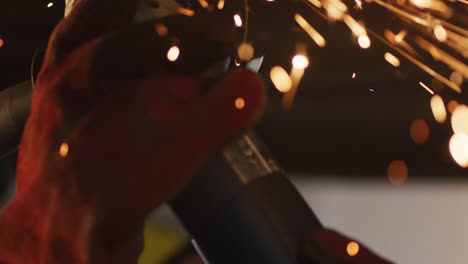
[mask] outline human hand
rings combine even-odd
[[[17,176],[17,194],[6,215],[21,216],[22,225],[31,230],[30,236],[40,240],[40,244],[26,243],[22,247],[37,247],[30,256],[40,263],[80,263],[86,261],[100,263],[129,263],[126,258],[133,259],[135,254],[120,256],[118,252],[131,246],[139,236],[145,216],[160,204],[170,199],[183,188],[193,174],[225,143],[254,122],[262,111],[265,101],[265,92],[261,81],[255,74],[242,70],[233,71],[220,81],[201,76],[202,70],[229,55],[236,41],[231,23],[213,15],[186,17],[170,17],[161,21],[131,25],[138,0],[81,0],[66,19],[59,24],[51,37],[43,66],[37,80],[31,113],[20,146]],[[170,62],[165,58],[176,37],[182,54],[177,62]],[[168,29],[168,36],[158,36],[154,25],[163,23]],[[239,110],[234,107],[234,102],[240,96],[246,101],[245,107]]]

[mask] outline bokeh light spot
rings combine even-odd
[[[391,184],[396,185],[401,185],[407,180],[408,174],[408,168],[405,162],[401,160],[393,160],[389,165],[387,169],[387,177]]]
[[[352,257],[357,255],[359,253],[360,247],[358,243],[354,241],[352,241],[348,243],[346,249],[348,255]]]

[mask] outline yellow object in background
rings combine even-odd
[[[187,238],[185,234],[179,230],[176,230],[161,226],[150,222],[145,225],[144,235],[145,239],[145,246],[142,254],[139,259],[139,264],[158,264],[173,254],[183,246],[187,243]]]

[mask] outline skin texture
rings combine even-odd
[[[169,200],[184,187],[192,175],[226,143],[256,121],[262,113],[265,103],[265,91],[262,81],[253,73],[239,69],[217,79],[202,77],[203,69],[222,60],[236,48],[236,39],[232,23],[214,15],[203,15],[192,17],[173,17],[141,24],[131,24],[138,0],[81,0],[66,19],[60,22],[50,39],[44,63],[36,84],[31,113],[25,128],[19,151],[17,170],[17,194],[0,216],[0,263],[16,264],[95,263],[136,263],[142,244],[142,229],[145,218],[156,207]],[[311,245],[304,252],[321,261],[326,248],[321,246],[333,232],[321,229],[321,236],[311,235]],[[167,62],[166,51],[175,44],[180,47],[181,57],[175,62]],[[168,36],[159,36],[154,29],[161,22],[170,30]],[[240,96],[247,102],[243,109],[235,109],[234,102]],[[67,154],[61,155],[60,150],[64,143],[69,147]],[[372,262],[350,262],[351,263],[386,263]],[[344,262],[318,262],[322,263],[349,263]]]

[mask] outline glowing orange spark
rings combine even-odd
[[[438,123],[444,123],[447,117],[447,114],[443,100],[439,95],[435,95],[431,98],[431,102],[430,103],[432,112],[435,119]]]
[[[236,98],[236,99],[234,103],[235,107],[237,110],[241,110],[244,109],[244,108],[246,104],[245,99],[241,97],[240,97]]]
[[[455,71],[456,72],[453,72],[450,76],[450,80],[457,85],[461,86],[463,82],[463,76],[459,73]]]
[[[243,25],[242,19],[241,18],[239,14],[235,14],[234,16],[234,20],[236,27],[242,27]]]
[[[49,2],[47,5],[48,8],[52,7],[54,4],[53,2]]]
[[[447,109],[449,113],[453,113],[458,106],[459,104],[456,100],[452,100],[448,103],[447,108]]]
[[[347,15],[344,15],[343,22],[350,28],[354,35],[358,36],[362,36],[367,34],[367,33],[364,27],[357,22],[354,18],[349,15],[345,14]]]
[[[452,114],[451,121],[452,128],[455,134],[456,133],[461,133],[468,134],[468,107],[465,105],[458,105],[455,109]]]
[[[314,28],[299,14],[295,14],[295,20],[312,39],[319,47],[324,47],[326,44],[326,42],[322,35]]]
[[[447,32],[444,27],[440,25],[436,25],[434,28],[434,34],[437,39],[441,42],[445,42],[447,39]]]
[[[322,8],[323,5],[322,4],[319,0],[307,0],[316,7],[318,8]]]
[[[198,1],[203,8],[208,8],[209,6],[208,2],[205,0],[198,0]]]
[[[454,160],[460,167],[464,168],[468,168],[468,134],[462,133],[455,133],[451,138],[449,144],[449,148],[451,155]]]
[[[431,94],[434,95],[434,91],[431,90],[427,85],[422,82],[418,82],[420,83],[418,84]]]
[[[242,43],[238,48],[238,50],[237,50],[239,58],[244,61],[250,61],[254,56],[255,51],[253,46],[249,43]]]
[[[352,257],[357,255],[359,253],[360,247],[358,243],[354,241],[352,241],[348,243],[346,249],[348,255]]]
[[[274,85],[277,89],[279,91],[283,93],[289,92],[291,90],[292,86],[292,82],[291,78],[288,74],[283,68],[279,66],[276,66],[271,69],[270,73],[270,77]]]
[[[163,37],[167,36],[168,32],[168,28],[163,24],[159,23],[157,23],[155,27],[156,31],[159,36]]]
[[[370,47],[371,43],[371,42],[368,36],[366,35],[362,35],[358,37],[358,43],[361,48],[366,49]]]
[[[417,144],[424,144],[428,141],[430,132],[429,131],[429,127],[425,120],[421,119],[417,119],[412,122],[410,128],[410,136],[413,141]]]
[[[392,54],[388,52],[387,51],[384,55],[385,60],[393,66],[395,67],[399,67],[400,65],[400,60]]]
[[[292,60],[293,67],[297,69],[303,70],[309,66],[309,62],[308,58],[304,55],[295,55]]]
[[[181,7],[177,9],[178,13],[186,16],[194,16],[195,12],[192,10],[185,8],[184,8]]]
[[[221,10],[224,8],[225,4],[225,0],[219,0],[217,7],[220,11]]]
[[[387,169],[387,177],[391,184],[396,185],[401,185],[407,180],[408,176],[408,168],[405,162],[401,160],[393,160],[389,165]]]
[[[63,158],[67,156],[69,152],[69,145],[65,142],[61,144],[59,151],[60,156]]]
[[[180,54],[180,49],[176,46],[172,46],[168,51],[167,55],[167,59],[172,62],[176,61],[179,58]]]
[[[0,48],[4,45],[4,41],[1,37],[0,40]]]

